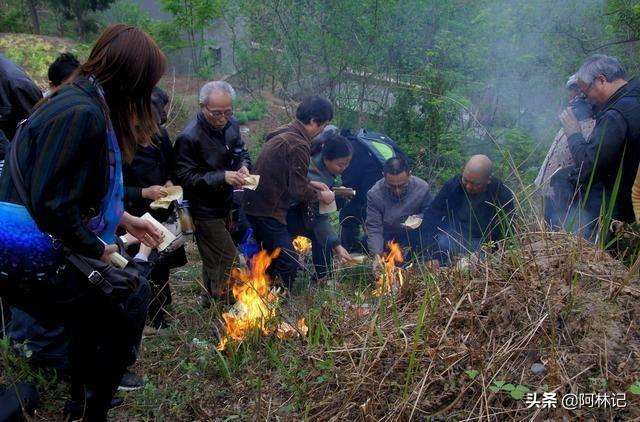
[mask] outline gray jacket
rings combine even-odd
[[[432,200],[428,183],[418,177],[412,176],[405,192],[401,198],[393,196],[386,184],[384,178],[378,181],[370,190],[367,195],[367,215],[366,224],[369,252],[373,254],[383,253],[385,241],[395,238],[399,239],[406,230],[401,224],[410,216],[423,213]]]

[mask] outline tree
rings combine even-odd
[[[191,53],[192,57],[192,63],[196,71],[200,71],[204,66],[208,64],[207,60],[208,56],[205,49],[207,29],[212,25],[214,21],[222,16],[222,12],[226,4],[226,0],[160,0],[164,10],[173,16],[173,25],[184,30]]]
[[[108,8],[115,0],[46,0],[50,8],[60,14],[66,19],[74,20],[75,24],[75,28],[77,36],[82,39],[86,39],[89,34],[94,33],[97,29],[96,21],[94,16],[92,16],[92,12],[104,10]]]

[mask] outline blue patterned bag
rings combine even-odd
[[[56,270],[62,259],[62,253],[60,249],[55,247],[52,238],[40,231],[25,206],[0,201],[0,272],[13,278],[20,278],[33,279],[42,278]]]

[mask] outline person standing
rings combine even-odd
[[[133,236],[152,247],[162,242],[162,233],[147,221],[124,212],[122,173],[122,163],[132,160],[137,140],[150,138],[157,130],[150,108],[151,91],[163,74],[166,66],[165,56],[150,36],[135,27],[120,24],[107,27],[98,38],[87,60],[79,69],[73,79],[51,94],[33,113],[13,143],[28,196],[33,217],[40,229],[53,236],[67,248],[83,255],[108,262],[111,254],[117,251],[115,240],[117,226],[121,226]],[[126,298],[109,297],[91,286],[87,277],[71,265],[63,265],[55,282],[41,284],[15,305],[43,321],[62,319],[70,340],[71,386],[71,400],[65,408],[66,418],[105,421],[116,388],[129,362],[132,349],[139,340],[146,316],[150,288],[144,279]],[[0,179],[0,201],[23,205],[11,176],[12,164],[8,164]]]
[[[232,86],[225,81],[211,81],[202,86],[199,96],[200,110],[177,138],[174,146],[175,156],[175,174],[177,183],[183,187],[185,199],[189,201],[195,228],[195,238],[203,263],[203,279],[208,295],[202,299],[207,305],[209,297],[220,300],[228,299],[228,279],[230,270],[237,255],[237,250],[227,227],[227,222],[232,206],[233,189],[243,186],[251,164],[250,158],[240,133],[239,123],[233,116],[233,104],[236,94]]]
[[[589,101],[599,107],[594,128],[587,140],[582,133],[579,121],[570,107],[561,112],[560,119],[568,139],[569,148],[576,164],[571,175],[575,185],[580,187],[583,195],[587,196],[587,201],[596,200],[592,208],[597,219],[603,195],[605,199],[605,208],[612,206],[612,218],[625,222],[631,223],[635,221],[632,203],[631,193],[640,160],[640,85],[635,78],[628,78],[624,69],[616,58],[604,55],[594,55],[585,61],[576,74],[581,91]],[[587,191],[594,186],[599,186],[602,191],[596,194]],[[615,197],[615,204],[607,203]]]
[[[287,212],[294,202],[315,204],[319,201],[328,205],[335,201],[335,195],[325,183],[309,180],[308,175],[310,160],[310,151],[311,139],[321,133],[333,117],[333,107],[329,101],[319,96],[312,96],[304,99],[296,109],[296,119],[289,124],[277,129],[266,136],[265,144],[256,162],[254,172],[262,177],[256,191],[245,191],[245,212],[254,230],[255,239],[268,251],[273,252],[277,247],[281,249],[280,255],[275,259],[270,268],[271,275],[277,278],[286,287],[291,289],[300,268],[297,254],[293,248],[292,239],[287,227]]]

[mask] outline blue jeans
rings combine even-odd
[[[292,239],[286,225],[273,218],[267,217],[262,217],[247,215],[248,219],[253,228],[254,236],[256,240],[267,252],[271,253],[277,248],[281,248],[280,254],[272,263],[268,271],[273,278],[280,278],[284,286],[291,290],[300,267],[297,252],[293,249]]]

